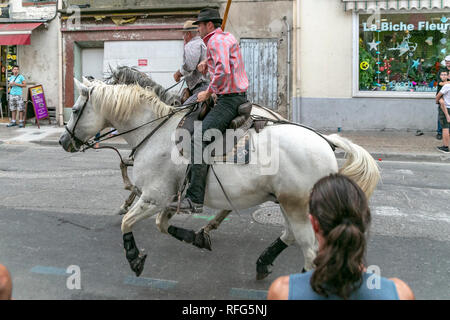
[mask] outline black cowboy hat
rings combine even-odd
[[[220,14],[218,10],[213,8],[204,8],[199,12],[197,20],[192,24],[197,25],[201,22],[206,22],[211,21],[216,22],[216,21],[221,23],[223,20],[220,16]]]

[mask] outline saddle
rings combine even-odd
[[[253,105],[251,102],[246,102],[238,107],[238,116],[230,122],[229,129],[235,130],[234,140],[233,144],[230,143],[226,144],[227,135],[224,135],[223,148],[222,154],[211,154],[215,157],[228,155],[227,154],[231,151],[238,145],[239,140],[241,140],[251,127],[255,127],[255,130],[258,132],[263,129],[267,122],[268,121],[254,121],[251,116]],[[215,104],[214,99],[211,97],[199,107],[196,108],[187,114],[178,124],[177,129],[183,129],[189,131],[191,138],[194,133],[194,122],[203,120],[213,107]],[[183,151],[181,143],[183,136],[177,136],[176,143],[181,155],[183,155]]]

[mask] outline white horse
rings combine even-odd
[[[246,165],[221,163],[212,165],[234,207],[227,199],[215,176],[209,171],[204,206],[222,210],[215,220],[218,225],[233,208],[246,209],[268,201],[279,202],[285,222],[283,234],[263,252],[257,261],[257,279],[262,279],[270,273],[269,267],[280,253],[288,246],[296,242],[301,246],[305,261],[304,270],[312,270],[317,248],[316,239],[308,218],[308,201],[310,190],[319,179],[332,173],[340,172],[353,179],[369,197],[375,188],[380,176],[377,164],[367,151],[346,139],[334,134],[323,137],[312,131],[295,125],[282,124],[268,126],[258,134],[250,128],[252,145],[250,158],[265,159],[266,163],[258,160]],[[174,114],[154,132],[164,119],[158,120],[123,136],[132,148],[141,143],[150,131],[155,133],[137,149],[133,170],[134,183],[143,194],[123,218],[121,227],[127,258],[133,271],[139,276],[142,272],[146,256],[141,254],[135,243],[132,231],[134,224],[141,220],[158,214],[156,221],[158,229],[163,233],[168,233],[181,240],[192,242],[197,240],[180,228],[169,226],[169,220],[173,214],[165,208],[185,177],[187,164],[183,163],[172,138],[178,124],[187,111],[183,111]],[[107,127],[114,127],[120,132],[124,132],[172,113],[176,109],[163,103],[156,94],[137,85],[109,85],[97,82],[88,87],[75,79],[80,95],[73,107],[73,113],[64,133],[60,136],[60,143],[66,151],[75,152],[99,131]],[[344,150],[349,158],[339,171],[336,157],[329,142]],[[270,153],[269,162],[259,154],[260,149]]]

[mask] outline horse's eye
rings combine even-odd
[[[74,115],[75,113],[75,116],[78,112],[78,109],[73,108],[72,111]]]

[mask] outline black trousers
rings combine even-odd
[[[194,203],[203,204],[205,193],[206,180],[208,169],[208,164],[206,164],[202,156],[202,162],[198,164],[195,163],[194,155],[199,152],[203,155],[203,150],[211,141],[202,141],[206,131],[210,129],[217,129],[223,133],[225,132],[234,118],[238,116],[238,107],[247,101],[246,94],[239,94],[219,95],[216,106],[210,111],[202,122],[202,140],[192,137],[191,146],[191,164],[193,164],[191,170],[191,183],[186,193],[186,197],[190,198]]]

